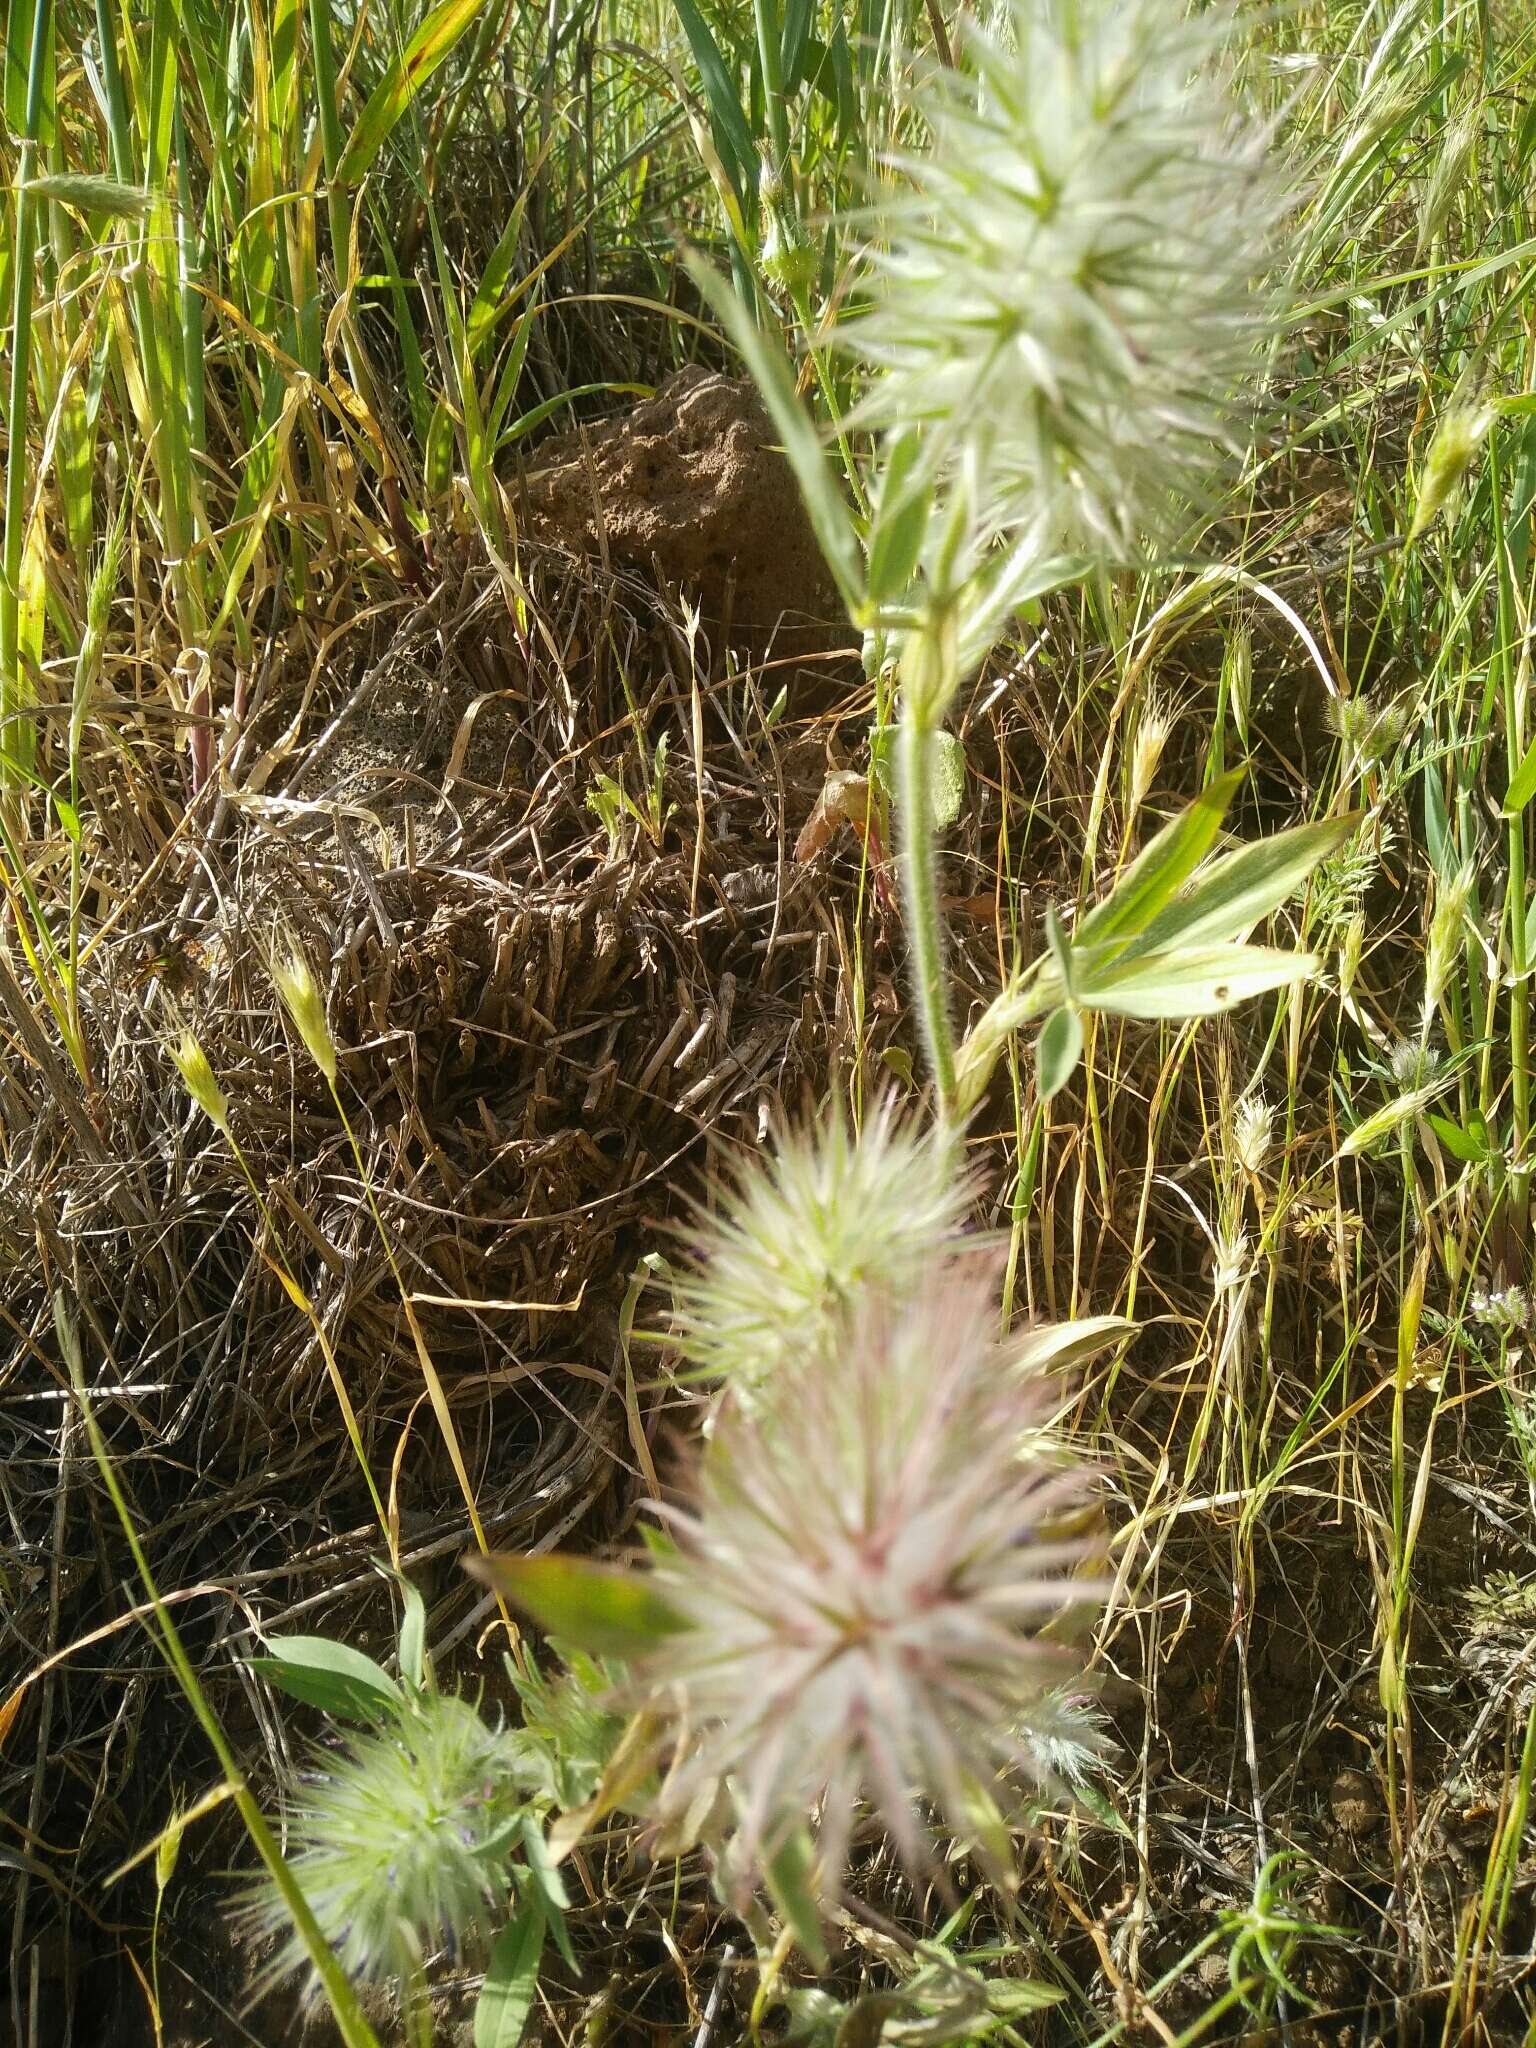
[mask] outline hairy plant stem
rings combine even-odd
[[[938,853],[934,823],[934,758],[945,711],[955,684],[954,638],[933,620],[909,642],[909,656],[917,656],[910,669],[904,659],[902,706],[896,749],[898,814],[902,880],[915,996],[928,1064],[936,1089],[939,1121],[951,1121],[956,1093],[956,1053],[946,985],[944,930],[938,890]]]

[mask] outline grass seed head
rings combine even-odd
[[[338,1069],[337,1050],[328,1025],[325,1002],[308,961],[296,940],[287,939],[274,953],[269,967],[272,981],[293,1025],[314,1062],[329,1083],[335,1084]]]
[[[209,1117],[219,1131],[227,1136],[230,1130],[228,1101],[218,1081],[203,1046],[190,1028],[184,1028],[177,1043],[171,1047],[171,1056],[192,1099]]]
[[[1423,1015],[1427,1027],[1458,968],[1466,944],[1469,914],[1473,903],[1476,877],[1474,863],[1467,862],[1448,878],[1436,877],[1425,957],[1425,989]]]
[[[1262,1097],[1252,1095],[1243,1097],[1235,1106],[1231,1126],[1231,1154],[1246,1173],[1256,1175],[1260,1173],[1272,1149],[1274,1138],[1274,1110]]]

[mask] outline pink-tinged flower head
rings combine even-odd
[[[1097,1592],[1083,1579],[1088,1481],[1045,1432],[1053,1385],[1030,1354],[1062,1356],[1063,1345],[998,1341],[992,1261],[971,1259],[938,1266],[902,1311],[850,1324],[841,1351],[786,1365],[757,1402],[727,1405],[701,1464],[695,1512],[671,1516],[677,1552],[658,1567],[657,1589],[689,1625],[667,1638],[636,1672],[653,1702],[675,1715],[682,1753],[666,1803],[679,1814],[718,1780],[727,1784],[738,1818],[737,1856],[761,1861],[820,1805],[824,1885],[836,1892],[859,1805],[876,1808],[909,1865],[922,1863],[930,1808],[961,1835],[974,1836],[980,1794],[1011,1772],[1049,1780],[1049,1747],[1030,1740],[1031,1709],[1054,1719],[1053,1695],[1075,1665],[1057,1630]]]

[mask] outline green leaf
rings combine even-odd
[[[1085,962],[1080,965],[1075,997],[1084,1008],[1149,1020],[1183,1020],[1219,1014],[1252,997],[1311,976],[1317,968],[1316,956],[1250,945],[1226,944],[1191,947],[1124,960],[1123,956],[1098,969]]]
[[[1316,865],[1352,837],[1361,819],[1357,812],[1340,818],[1298,826],[1239,848],[1212,863],[1185,896],[1172,903],[1138,934],[1123,956],[1128,959],[1158,951],[1230,940],[1274,911],[1302,886]]]
[[[402,1576],[400,1580],[404,1609],[399,1635],[398,1657],[401,1674],[408,1685],[419,1692],[424,1683],[426,1664],[425,1646],[426,1630],[426,1612],[424,1600],[417,1587]]]
[[[794,1938],[818,1971],[827,1967],[828,1958],[821,1927],[819,1905],[812,1876],[816,1850],[808,1828],[802,1823],[791,1830],[781,1845],[764,1862],[764,1880],[776,1907]]]
[[[886,605],[906,595],[915,572],[927,531],[932,500],[931,478],[921,466],[922,444],[919,430],[910,427],[897,438],[887,459],[880,486],[878,505],[870,537],[867,582],[871,605]]]
[[[404,48],[396,52],[367,101],[353,129],[335,173],[336,185],[355,185],[369,169],[387,137],[475,19],[485,0],[444,0],[428,14]]]
[[[503,300],[520,249],[528,185],[514,203],[509,219],[487,261],[466,320],[466,344],[472,361],[479,358],[485,341],[504,309]]]
[[[524,1811],[520,1817],[520,1829],[530,1877],[537,1890],[546,1921],[552,1930],[562,1957],[574,1970],[577,1966],[563,1916],[569,1906],[569,1898],[539,1822],[533,1813]]]
[[[1239,767],[1213,780],[1184,811],[1154,836],[1108,896],[1078,925],[1078,943],[1101,944],[1140,933],[1189,879],[1214,842],[1224,815],[1246,771]]]
[[[1076,963],[1064,933],[1054,905],[1048,904],[1045,911],[1044,924],[1046,938],[1057,983],[1064,994],[1069,998],[1074,990],[1076,975]]]
[[[654,387],[645,384],[602,381],[564,389],[533,407],[499,430],[495,444],[497,452],[532,433],[549,418],[589,396],[616,394],[644,398],[652,395]]]
[[[1036,1048],[1037,1093],[1042,1101],[1048,1101],[1060,1092],[1077,1068],[1083,1049],[1083,1029],[1078,1011],[1069,1004],[1052,1012],[1041,1029]]]
[[[1036,1980],[1016,1979],[992,1979],[987,1984],[987,1998],[990,2011],[994,2014],[1012,2019],[1047,2009],[1062,2002],[1067,1995],[1063,1988]]]
[[[1006,1898],[1017,1892],[1018,1874],[1010,1830],[993,1790],[978,1775],[964,1770],[960,1777],[961,1805],[955,1819],[962,1824],[962,1832],[989,1871],[993,1882]]]
[[[1487,1164],[1493,1156],[1485,1132],[1481,1135],[1440,1115],[1431,1113],[1426,1118],[1427,1123],[1448,1151],[1457,1159],[1467,1164]]]
[[[249,1658],[249,1667],[285,1693],[341,1719],[363,1722],[386,1720],[404,1705],[404,1696],[397,1682],[370,1657],[346,1644],[322,1637],[297,1635],[267,1638],[270,1655]]]
[[[1532,739],[1509,784],[1502,807],[1502,814],[1507,817],[1516,817],[1522,813],[1536,794],[1536,738]]]
[[[940,730],[935,736],[931,763],[930,806],[935,830],[945,831],[955,823],[963,807],[966,782],[966,765],[964,751],[956,736],[947,730]]]
[[[783,10],[783,26],[781,52],[782,88],[786,96],[792,96],[806,77],[806,56],[825,55],[824,47],[814,40],[810,32],[813,17],[816,10],[815,0],[786,0]]]
[[[560,1553],[537,1555],[499,1554],[466,1558],[466,1569],[525,1611],[551,1635],[597,1655],[628,1656],[647,1649],[661,1637],[687,1629],[691,1625],[652,1588],[643,1572],[604,1565]]]
[[[11,0],[6,31],[4,95],[6,124],[14,138],[26,136],[34,54],[40,60],[41,89],[36,96],[38,115],[34,138],[45,151],[53,147],[56,131],[56,9],[45,0]],[[44,32],[39,42],[34,33],[40,22]]]
[[[541,1900],[535,1892],[494,1942],[474,2017],[473,2036],[474,2048],[518,2048],[534,2006],[545,1935],[545,1918]]]
[[[764,334],[729,283],[704,259],[691,251],[686,258],[688,270],[753,376],[794,471],[820,548],[852,617],[858,617],[865,610],[866,598],[860,547],[845,498],[827,460],[814,425],[799,400],[790,366],[780,343]]]
[[[728,69],[709,26],[693,0],[674,0],[674,5],[689,42],[699,73],[718,149],[742,204],[755,193],[758,177],[758,155],[749,124]]]
[[[917,1084],[912,1061],[909,1053],[903,1047],[894,1046],[884,1049],[881,1055],[882,1064],[900,1081],[905,1089],[912,1090]]]
[[[1134,1333],[1140,1326],[1133,1321],[1114,1315],[1103,1315],[1057,1324],[1044,1324],[1026,1331],[1012,1348],[1012,1354],[1020,1365],[1035,1371],[1060,1371],[1074,1367],[1100,1351]]]

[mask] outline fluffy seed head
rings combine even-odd
[[[993,1261],[956,1260],[898,1314],[861,1318],[839,1357],[790,1361],[761,1404],[728,1407],[702,1462],[695,1513],[669,1515],[679,1547],[657,1570],[658,1591],[692,1625],[663,1640],[636,1671],[651,1700],[676,1716],[681,1753],[663,1804],[678,1816],[719,1781],[727,1783],[739,1823],[732,1860],[750,1868],[821,1802],[820,1846],[827,1890],[837,1892],[857,1807],[873,1804],[910,1864],[925,1862],[924,1805],[937,1807],[959,1834],[974,1832],[979,1796],[1009,1770],[1038,1779],[1048,1771],[1048,1749],[1029,1735],[1031,1715],[1074,1668],[1071,1650],[1048,1634],[1098,1590],[1076,1575],[1087,1554],[1085,1476],[1045,1434],[1051,1383],[997,1336]]]
[[[504,1897],[523,1804],[521,1756],[514,1735],[489,1727],[465,1700],[429,1693],[415,1700],[384,1729],[352,1737],[343,1753],[324,1756],[322,1773],[305,1789],[290,1816],[289,1861],[326,1940],[353,1979],[400,1982],[444,1944],[457,1944]],[[270,1969],[274,1979],[304,1966],[308,1958],[275,1887],[265,1881],[246,1909],[253,1928],[285,1936]]]
[[[987,26],[966,23],[961,69],[931,72],[917,87],[916,110],[931,137],[927,150],[896,159],[897,192],[871,212],[872,309],[846,324],[841,342],[874,373],[862,417],[891,433],[922,422],[934,466],[950,486],[968,492],[980,539],[1005,534],[1045,555],[1124,563],[1177,534],[1206,490],[1219,450],[1238,446],[1257,342],[1273,327],[1274,301],[1265,284],[1286,189],[1267,161],[1264,131],[1241,115],[1225,81],[1223,43],[1231,18],[1221,6],[1189,18],[1179,0],[1003,0]]]
[[[959,1237],[970,1196],[948,1144],[905,1121],[886,1103],[854,1134],[841,1114],[829,1114],[811,1133],[786,1137],[768,1162],[754,1160],[740,1175],[715,1218],[701,1218],[694,1237],[694,1264],[678,1283],[675,1298],[682,1349],[695,1368],[750,1392],[809,1356],[835,1371],[839,1335],[876,1303],[898,1304],[910,1296],[921,1275]]]
[[[1381,703],[1364,694],[1346,698],[1331,698],[1324,710],[1324,725],[1342,741],[1352,770],[1376,765],[1388,759],[1401,742],[1408,728],[1408,705],[1403,700]]]
[[[1527,1333],[1531,1323],[1531,1300],[1526,1290],[1518,1286],[1491,1289],[1479,1286],[1473,1290],[1470,1300],[1472,1319],[1506,1340]]]

